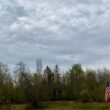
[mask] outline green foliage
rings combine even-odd
[[[41,63],[37,63],[38,72],[37,70],[35,73],[31,73],[31,72],[27,67],[25,63],[21,62],[19,62],[16,66],[13,77],[12,75],[13,74],[9,72],[8,66],[1,63],[0,64],[0,104],[11,103],[30,103],[34,106],[36,106],[38,107],[43,104],[44,101],[55,100],[70,100],[86,102],[91,102],[93,101],[102,102],[104,97],[105,88],[105,84],[107,80],[110,80],[110,71],[107,69],[94,70],[88,69],[85,72],[82,68],[80,64],[76,64],[71,67],[66,73],[62,74],[61,73],[58,65],[55,65],[54,69],[53,69],[48,66],[42,72],[42,68]]]

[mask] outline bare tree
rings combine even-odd
[[[42,72],[42,67],[43,69],[42,63],[42,59],[40,58],[36,60],[36,72],[39,74],[43,73]]]

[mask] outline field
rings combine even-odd
[[[97,102],[89,103],[84,103],[69,101],[55,101],[57,102],[53,101],[55,102],[48,102],[47,107],[44,109],[38,109],[40,110],[110,110],[110,103],[95,103]],[[26,105],[3,105],[5,106],[0,106],[0,110],[26,110]],[[34,110],[32,109],[27,109],[30,110]],[[37,109],[33,109],[36,110],[37,110]]]
[[[48,108],[44,110],[110,110],[110,103],[94,103],[96,102],[92,103],[84,103],[69,101],[63,101],[59,102],[51,102],[48,104]]]

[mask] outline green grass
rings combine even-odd
[[[96,102],[90,103],[83,103],[71,101],[60,101],[62,102],[58,101],[59,102],[49,102],[48,104],[48,108],[44,110],[110,110],[110,103],[94,103]]]
[[[98,103],[94,102],[90,103],[83,103],[71,101],[52,101],[47,103],[48,107],[44,109],[38,109],[41,110],[110,110],[110,103]],[[5,105],[3,106],[4,105],[0,106],[0,110],[26,110],[26,106],[28,105]],[[32,109],[27,109],[30,110],[34,110]]]
[[[25,110],[26,106],[26,105],[21,104],[23,105],[18,105],[12,104],[14,105],[2,105],[0,106],[0,110]]]

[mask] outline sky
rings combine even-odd
[[[36,59],[41,58],[44,66],[49,65],[51,66],[56,64],[60,65],[64,70],[73,64],[77,63],[81,63],[83,67],[100,67],[105,66],[110,67],[110,0],[0,0],[0,62],[7,64],[12,68],[18,61],[23,61],[27,63],[31,69],[34,68]]]

